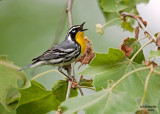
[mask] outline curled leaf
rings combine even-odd
[[[142,17],[138,16],[138,17],[144,25],[146,28],[147,24],[147,21],[144,21]],[[141,27],[141,26],[140,25],[140,27]]]
[[[81,62],[81,66],[80,64],[79,69],[82,65],[87,64],[89,64],[95,56],[95,54],[93,50],[93,45],[90,40],[86,37],[85,40],[87,44],[84,54],[76,61],[76,63],[79,62]]]
[[[124,52],[126,57],[129,57],[131,53],[133,50],[133,48],[129,46],[126,45],[127,40],[129,40],[129,38],[126,38],[123,42],[123,44],[118,48]]]
[[[96,33],[100,33],[98,34],[103,35],[104,34],[104,30],[102,25],[100,24],[96,24]]]
[[[126,38],[123,43],[123,44],[118,48],[124,52],[127,58],[131,59],[137,51],[141,48],[141,44],[134,38]],[[143,63],[141,62],[145,60],[144,55],[142,50],[135,58],[133,61],[140,64]]]
[[[139,30],[139,26],[138,25],[135,29],[135,37],[138,41]]]
[[[157,37],[156,41],[156,45],[159,46],[160,46],[160,32],[158,33],[157,33],[156,37]]]
[[[144,108],[144,109],[137,111],[136,114],[149,114],[149,113],[148,109]]]

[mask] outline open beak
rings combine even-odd
[[[81,24],[79,30],[80,31],[85,31],[89,29],[83,29],[83,27],[85,23],[85,22]]]

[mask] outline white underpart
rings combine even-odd
[[[52,64],[57,63],[63,60],[65,58],[60,58],[58,59],[54,59],[50,60],[50,63],[54,63]]]
[[[36,63],[31,66],[32,67],[34,67],[42,65],[46,63],[45,61],[40,61]]]

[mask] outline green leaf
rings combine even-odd
[[[67,81],[63,80],[58,80],[53,86],[52,91],[53,93],[59,101],[63,102],[65,100],[67,91],[68,83]],[[78,95],[78,94],[77,90],[75,90],[71,89],[70,96],[70,97],[74,97]]]
[[[16,111],[15,110],[11,110],[7,112],[7,111],[0,103],[0,114],[16,114]]]
[[[153,35],[155,36],[156,38],[157,36],[160,32],[157,33]]]
[[[107,82],[108,80],[112,80],[115,82],[116,82],[123,76],[127,73],[139,68],[146,67],[146,66],[131,62],[126,58],[124,54],[121,50],[115,49],[110,48],[108,54],[96,54],[96,57],[86,69],[80,73],[80,74],[92,76],[95,76],[94,81],[93,83],[97,91],[99,91],[103,89],[108,87]],[[150,70],[149,68],[148,70],[144,70],[136,72],[132,74],[121,82],[117,87],[116,90],[123,91],[127,92],[129,95],[134,97],[135,99],[142,98],[143,96],[144,89],[146,77],[148,74]],[[147,95],[145,101],[148,105],[153,105],[158,106],[159,99],[160,83],[160,68],[155,68],[152,73],[150,78],[148,87],[147,91]]]
[[[0,103],[4,106],[6,110],[10,110],[8,109],[11,108],[6,105],[9,104],[9,99],[14,96],[14,93],[16,93],[17,89],[18,88],[23,86],[26,82],[26,78],[24,72],[20,72],[17,70],[21,69],[12,63],[13,62],[8,61],[6,56],[0,56]]]
[[[57,110],[59,105],[65,100],[66,93],[68,84],[67,83],[67,82],[63,80],[58,80],[54,85],[52,91],[47,91],[44,86],[39,83],[35,81],[31,81],[31,86],[28,88],[24,89],[20,89],[21,97],[19,103],[19,105],[17,109],[17,114],[43,114],[48,112],[52,110]],[[76,96],[78,95],[77,90],[72,90],[71,93],[71,97]]]
[[[131,52],[129,57],[127,58],[131,59],[136,52],[141,48],[141,44],[134,38],[128,38],[125,43],[124,45],[128,46],[134,49],[133,50],[132,52]],[[144,61],[145,61],[145,57],[144,56],[143,51],[140,51],[140,52],[135,58],[133,61],[140,64]]]
[[[134,14],[138,14],[138,12],[136,8],[136,6],[137,4],[145,2],[146,3],[149,1],[147,0],[139,0],[141,1],[137,0],[139,1],[135,0],[98,0],[98,2],[102,12],[103,13],[105,18],[107,22],[115,19],[116,18],[120,18],[122,12],[125,12]],[[116,21],[113,23],[109,25],[121,25],[121,27],[125,30],[129,30],[127,31],[133,32],[133,28],[132,26],[134,22],[135,21],[129,18],[128,19],[127,17],[126,22],[118,21]]]
[[[128,7],[121,3],[123,0],[102,0],[104,1],[100,3],[101,8],[102,7],[104,12],[118,12],[123,10],[127,8]]]
[[[93,87],[93,80],[91,79],[86,79],[82,78],[79,83],[78,85],[82,86]]]
[[[123,21],[121,25],[121,27],[125,30],[129,30],[127,31],[133,32],[134,30],[134,29],[131,24],[132,23],[126,22]]]
[[[149,59],[153,58],[154,57],[159,57],[160,55],[160,51],[158,50],[156,51],[150,51],[150,54]]]
[[[84,110],[86,113],[87,114],[108,114],[106,113],[113,114],[127,114],[132,113],[139,109],[139,108],[136,102],[132,97],[128,97],[128,94],[124,92],[114,92],[107,90],[102,90],[102,91],[89,95],[86,96],[73,98],[66,101],[61,104],[61,107],[64,114],[71,114],[80,110]]]

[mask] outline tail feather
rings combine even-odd
[[[45,61],[36,61],[32,63],[18,70],[19,71],[26,69],[26,68],[39,66],[45,64]]]
[[[30,64],[18,70],[19,71],[23,70],[32,66],[33,64],[34,63]]]

